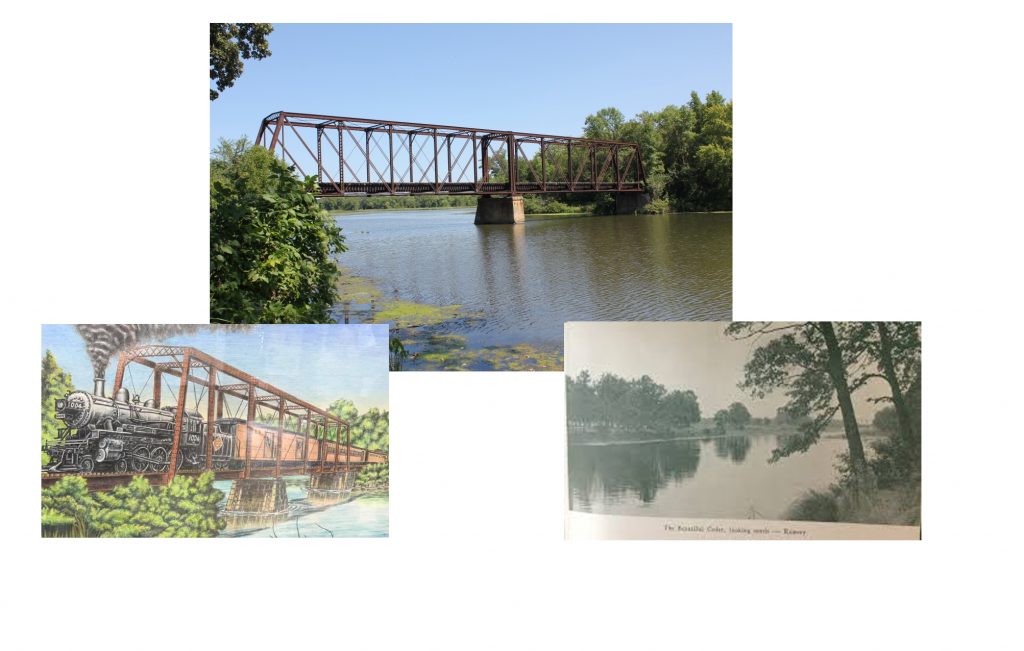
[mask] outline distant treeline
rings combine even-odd
[[[652,202],[643,209],[651,214],[675,211],[728,211],[732,209],[732,101],[713,90],[702,100],[696,92],[691,92],[689,101],[681,105],[669,105],[658,111],[640,113],[629,120],[615,107],[604,108],[584,118],[582,137],[633,142],[640,144],[643,167]],[[321,204],[326,210],[347,211],[374,209],[408,209],[476,206],[476,197],[460,195],[418,195],[398,197],[384,196],[321,199]],[[527,214],[577,213],[611,214],[616,210],[612,193],[557,193],[524,196],[524,209]],[[488,179],[492,182],[507,182],[509,177],[509,160],[506,152],[498,151],[488,158]],[[518,179],[529,182],[540,182],[541,158],[538,150],[529,161],[520,155],[518,159]],[[567,170],[566,151],[550,148],[546,154],[550,169]],[[586,152],[581,150],[572,156],[575,169],[586,163]]]
[[[412,209],[462,207],[476,207],[477,197],[473,195],[416,195],[414,196],[380,196],[328,198],[320,199],[320,205],[327,211],[348,211],[394,209]]]
[[[573,425],[609,429],[627,429],[635,431],[648,429],[666,431],[670,429],[684,428],[700,421],[701,414],[697,396],[693,391],[667,391],[665,387],[646,375],[638,379],[628,380],[606,372],[594,383],[588,371],[583,371],[575,378],[567,377],[567,406],[569,423]]]

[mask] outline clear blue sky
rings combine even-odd
[[[300,398],[322,407],[339,398],[350,399],[361,412],[373,407],[388,409],[388,325],[260,325],[243,332],[224,331],[212,326],[192,334],[168,338],[161,342],[141,342],[191,346],[254,375]],[[42,350],[51,350],[62,368],[71,374],[75,388],[92,391],[92,367],[83,341],[72,325],[43,325],[42,330]],[[145,400],[151,393],[152,381],[142,390],[149,375],[143,366],[131,365],[136,390]],[[106,378],[109,396],[116,367],[116,354],[107,369]],[[166,387],[177,387],[177,378],[169,378]],[[131,381],[126,373],[125,386],[131,389]],[[169,405],[169,393],[164,391],[164,403]]]
[[[687,102],[692,89],[702,96],[713,89],[732,97],[732,25],[645,24],[635,25],[436,25],[277,24],[269,39],[272,56],[261,61],[246,61],[243,75],[211,105],[211,148],[220,138],[255,137],[261,118],[274,111],[284,110],[568,135],[580,134],[586,116],[606,106],[618,107],[628,118],[639,112]]]

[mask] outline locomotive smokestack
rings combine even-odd
[[[105,381],[103,377],[98,377],[94,379],[94,395],[105,396],[104,387],[105,389]]]

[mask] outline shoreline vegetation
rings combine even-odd
[[[388,323],[391,327],[391,371],[408,370],[411,366],[423,370],[546,370],[562,370],[562,355],[560,351],[527,344],[470,348],[467,337],[446,332],[446,326],[485,318],[483,314],[466,309],[461,305],[434,305],[403,300],[399,297],[388,298],[371,279],[357,276],[345,267],[339,267],[340,271],[337,283],[338,303],[331,313],[339,323]]]

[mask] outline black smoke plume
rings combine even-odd
[[[244,330],[252,326],[169,325],[165,324],[78,324],[75,328],[86,344],[86,349],[91,360],[95,378],[103,378],[111,356],[142,343],[154,343],[173,336],[193,333],[201,329]]]

